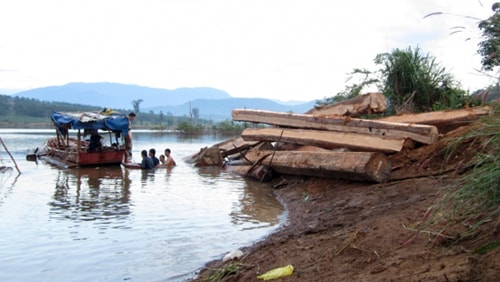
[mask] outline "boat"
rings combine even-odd
[[[35,160],[40,159],[62,168],[67,168],[85,166],[120,165],[122,162],[125,154],[124,137],[128,135],[129,127],[129,120],[127,116],[119,113],[106,110],[102,112],[53,112],[51,115],[51,120],[55,128],[55,137],[49,138],[41,148],[37,148],[25,157],[29,160]]]

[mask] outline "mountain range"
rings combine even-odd
[[[189,116],[190,109],[198,108],[200,118],[219,120],[231,119],[231,110],[238,108],[254,109],[285,112],[303,113],[314,107],[316,101],[289,103],[260,98],[233,98],[225,91],[209,87],[181,88],[172,90],[133,85],[103,82],[104,83],[83,83],[77,82],[59,86],[53,86],[33,89],[16,93],[13,95],[28,98],[44,101],[74,103],[87,105],[98,106],[120,110],[128,110],[133,109],[133,102],[141,99],[140,108],[141,112],[150,112],[168,114],[176,116]]]

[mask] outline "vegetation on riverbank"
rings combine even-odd
[[[488,231],[481,230],[484,223],[494,222],[495,228],[492,232],[498,234],[500,226],[499,218],[500,214],[500,154],[500,119],[499,110],[497,106],[496,115],[492,117],[484,118],[480,126],[475,127],[465,135],[453,138],[447,148],[446,158],[456,155],[458,150],[463,150],[465,145],[466,150],[470,148],[480,148],[473,152],[474,156],[468,163],[461,163],[457,168],[457,174],[462,170],[467,170],[467,173],[462,176],[459,183],[450,187],[443,187],[442,194],[442,200],[429,210],[434,209],[428,223],[423,224],[422,228],[433,228],[437,234],[455,234],[455,238],[450,238],[453,244],[476,237],[475,240],[479,240],[486,235],[492,234]],[[500,242],[496,241],[486,240],[483,246],[476,250],[484,253],[500,246]]]

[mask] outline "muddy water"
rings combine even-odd
[[[183,162],[182,158],[196,152],[201,148],[225,140],[221,137],[205,136],[197,138],[184,138],[171,133],[134,132],[134,159],[139,157],[140,150],[154,148],[161,151],[169,146],[178,165],[172,169],[159,169],[151,173],[117,167],[84,168],[61,170],[45,163],[29,162],[25,160],[26,149],[41,145],[53,131],[13,130],[0,129],[0,136],[14,157],[22,173],[18,176],[15,170],[0,175],[0,281],[182,281],[188,279],[207,261],[221,257],[227,252],[250,244],[277,228],[284,218],[283,208],[271,194],[271,188],[265,184],[247,180],[216,168],[196,168]],[[13,166],[2,146],[0,150],[1,165]]]

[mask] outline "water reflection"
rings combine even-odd
[[[202,178],[202,182],[213,187],[221,186],[219,182],[222,178],[227,183],[233,182],[238,186],[243,188],[243,192],[238,192],[238,195],[241,195],[237,205],[234,205],[229,215],[231,219],[232,224],[241,226],[242,230],[261,228],[267,228],[279,224],[281,219],[279,215],[284,211],[282,206],[272,193],[272,187],[267,183],[263,183],[237,175],[232,174],[218,167],[199,167],[198,173]],[[223,189],[229,189],[227,186]]]
[[[129,201],[130,199],[130,185],[131,181],[122,168],[116,167],[104,167],[100,168],[80,168],[65,170],[59,170],[53,200],[49,204],[51,207],[51,217],[58,219],[67,219],[89,221],[98,221],[109,222],[127,217],[130,213]]]
[[[197,168],[198,174],[201,178],[201,182],[204,184],[208,185],[210,187],[217,187],[217,183],[220,177],[221,173],[226,173],[221,168],[213,166],[210,166],[206,167],[199,167]]]
[[[0,205],[1,207],[3,203],[5,198],[12,192],[12,190],[16,183],[20,175],[16,172],[10,167],[5,168],[5,167],[0,169]]]
[[[141,187],[143,187],[147,186],[147,183],[150,182],[153,184],[155,179],[155,170],[141,170]]]
[[[182,162],[183,157],[188,156],[209,144],[221,142],[209,136],[185,138],[170,134],[159,135],[134,131],[134,148],[155,148],[162,150],[167,147],[173,148],[179,165],[170,169],[157,169],[153,174],[136,169],[123,169],[119,167],[83,168],[60,170],[42,162],[37,164],[25,161],[26,148],[36,148],[52,135],[52,129],[49,133],[25,135],[20,133],[7,135],[11,151],[20,162],[23,173],[19,179],[14,179],[15,171],[10,175],[5,174],[0,185],[0,226],[6,227],[0,230],[0,249],[1,281],[122,281],[126,280],[145,281],[179,281],[191,277],[194,271],[210,260],[221,257],[228,251],[248,245],[255,240],[266,235],[277,227],[283,218],[283,208],[272,196],[270,187],[229,173],[217,167],[197,168]]]
[[[240,201],[240,205],[230,213],[232,220],[231,222],[236,225],[244,225],[243,230],[258,228],[265,228],[279,224],[280,220],[279,216],[283,210],[281,204],[277,201],[273,195],[271,186],[251,179],[245,179],[244,192]]]

